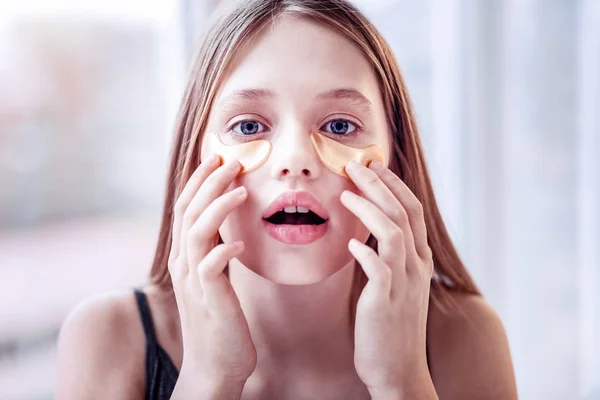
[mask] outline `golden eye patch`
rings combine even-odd
[[[379,146],[374,144],[364,148],[356,148],[345,145],[333,139],[317,133],[311,132],[311,139],[314,148],[322,163],[329,169],[339,175],[349,178],[345,171],[345,167],[352,159],[367,167],[371,161],[376,161],[385,166],[383,152]]]
[[[254,170],[264,163],[268,158],[272,149],[272,144],[264,140],[255,140],[233,145],[227,145],[219,138],[217,134],[211,133],[207,133],[205,137],[207,148],[221,157],[223,164],[232,159],[237,159],[241,165],[240,175]]]
[[[354,160],[367,167],[371,161],[376,161],[384,165],[384,156],[381,148],[374,144],[364,148],[355,148],[341,143],[318,133],[310,132],[311,141],[320,161],[330,170],[341,176],[350,179],[344,170],[347,163]],[[272,144],[268,141],[260,139],[232,145],[225,145],[216,133],[207,133],[206,137],[208,149],[220,155],[224,163],[231,159],[237,159],[242,166],[240,174],[251,172],[266,162],[272,150]]]

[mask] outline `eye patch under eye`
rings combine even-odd
[[[353,160],[367,167],[371,161],[377,161],[384,166],[384,159],[383,152],[379,146],[374,144],[364,148],[356,148],[345,145],[337,141],[317,133],[311,132],[311,139],[314,148],[322,163],[329,169],[337,174],[350,179],[345,171],[345,167],[349,162]]]
[[[345,145],[318,133],[311,132],[310,135],[313,146],[321,162],[329,169],[342,177],[349,178],[345,171],[345,167],[350,160],[354,160],[367,167],[371,161],[376,161],[384,165],[384,158],[382,149],[376,143],[365,148],[356,148]],[[205,137],[207,148],[220,155],[224,163],[231,159],[237,159],[242,166],[240,175],[255,170],[267,160],[272,150],[272,144],[268,141],[260,139],[234,145],[225,145],[215,133],[207,133]]]
[[[211,133],[206,133],[205,138],[207,148],[220,156],[224,164],[230,160],[237,159],[241,165],[241,169],[239,175],[253,171],[265,162],[268,158],[272,149],[272,144],[264,140],[255,140],[233,145],[228,145],[224,144],[217,134]]]

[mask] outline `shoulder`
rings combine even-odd
[[[428,320],[428,341],[431,375],[440,398],[457,399],[517,399],[517,394],[514,374],[507,336],[503,325],[498,315],[488,302],[480,295],[451,294],[454,305],[442,309],[431,302]]]
[[[144,398],[144,375],[145,345],[144,334],[133,290],[124,292],[112,293],[92,297],[78,304],[69,314],[61,326],[58,341],[58,378],[56,396],[58,400],[108,398],[121,399]]]

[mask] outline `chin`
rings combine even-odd
[[[344,246],[336,246],[340,250],[334,251],[329,250],[324,257],[323,252],[307,247],[303,250],[292,253],[279,251],[273,248],[241,255],[237,257],[238,261],[255,274],[274,283],[284,285],[311,285],[325,280],[337,272],[350,262],[354,258]]]
[[[225,220],[219,231],[224,242],[232,243],[241,239],[245,244],[245,251],[236,258],[243,266],[257,275],[276,284],[287,285],[310,285],[324,281],[342,269],[354,259],[347,246],[348,241],[353,237],[365,241],[369,234],[362,224],[331,224],[326,235],[317,241],[304,245],[292,245],[281,242],[271,237],[265,232],[261,220],[260,225],[250,223],[240,215],[233,213]]]

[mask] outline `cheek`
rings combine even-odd
[[[370,232],[362,222],[361,220],[345,207],[340,203],[339,226],[336,230],[338,234],[344,237],[348,242],[352,237],[364,243],[370,235]]]
[[[245,231],[255,229],[256,219],[260,220],[260,207],[257,203],[256,196],[253,192],[253,188],[252,183],[248,181],[247,177],[243,175],[239,175],[227,188],[225,192],[233,190],[243,185],[248,192],[248,196],[244,202],[233,209],[227,216],[219,229],[219,233],[223,241],[227,243],[232,243],[236,241],[245,239]]]
[[[347,243],[352,237],[365,243],[369,236],[370,232],[358,217],[342,204],[339,197],[344,190],[348,190],[355,193],[360,194],[356,186],[351,182],[345,179],[339,190],[339,194],[334,203],[336,211],[336,215],[335,234],[341,236]]]
[[[247,247],[256,248],[258,235],[255,233],[262,228],[262,221],[256,208],[250,205],[252,200],[250,195],[245,202],[231,211],[225,219],[219,229],[219,233],[224,243],[232,243],[238,241],[244,241]]]

